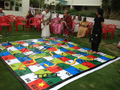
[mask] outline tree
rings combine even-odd
[[[120,1],[116,0],[111,0],[111,5],[113,12],[118,12],[120,15]]]
[[[109,9],[111,6],[111,0],[102,0],[102,6],[105,11],[105,17],[108,18],[109,18],[110,13]]]

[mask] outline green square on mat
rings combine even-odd
[[[56,65],[63,69],[66,69],[72,66],[62,63]]]
[[[23,57],[26,56],[22,53],[15,53],[14,56],[17,57]]]
[[[45,82],[51,86],[55,84],[60,82],[61,80],[62,82],[62,79],[58,77],[53,77],[49,78],[42,78]],[[50,76],[51,75],[47,76],[50,77]]]
[[[18,69],[14,71],[16,72],[18,76],[21,76],[29,73],[33,73],[32,72],[28,67],[25,67],[26,70],[20,70]]]
[[[102,63],[95,60],[93,61],[88,61],[91,63],[95,65],[100,65]]]
[[[40,63],[42,63],[47,61],[47,60],[43,58],[38,58],[34,60],[39,64]]]
[[[77,57],[69,55],[66,56],[66,57],[72,60],[74,60],[76,57],[77,59]]]

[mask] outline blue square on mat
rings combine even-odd
[[[74,67],[70,67],[66,69],[65,70],[73,75],[75,75],[81,72],[81,71]]]
[[[98,58],[100,58],[107,61],[111,60],[111,59],[104,56],[100,57]]]
[[[9,52],[2,52],[4,53],[0,53],[1,58],[3,56],[11,55],[11,53]]]
[[[42,66],[45,68],[48,68],[43,64],[47,64],[49,66],[55,65],[54,64],[48,61],[38,64]]]
[[[63,48],[59,50],[61,50],[61,51],[65,52],[69,52],[69,50]]]

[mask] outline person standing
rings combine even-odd
[[[50,36],[49,23],[51,18],[51,14],[49,8],[45,8],[45,11],[42,12],[42,32],[41,37],[44,38],[48,38]]]
[[[97,17],[94,19],[95,23],[94,24],[92,33],[90,37],[91,46],[92,52],[96,53],[98,50],[99,45],[101,41],[102,27],[104,27],[104,20],[103,16],[104,12],[103,9],[99,8],[96,13]]]
[[[63,19],[64,29],[63,33],[64,39],[65,41],[69,41],[69,37],[72,31],[72,16],[68,14],[68,11],[65,11],[64,14]]]

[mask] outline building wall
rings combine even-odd
[[[71,5],[71,4],[75,6],[79,6],[77,5],[82,6],[101,6],[102,2],[101,1],[103,0],[64,0],[67,1],[67,5]],[[46,5],[47,4],[49,4],[53,1],[56,2],[56,0],[45,0]],[[58,1],[57,0],[57,2],[58,2]]]
[[[6,15],[10,15],[21,16],[26,16],[27,12],[28,13],[30,2],[30,0],[22,0],[22,6],[20,11],[16,11],[8,10],[3,10],[3,11]]]

